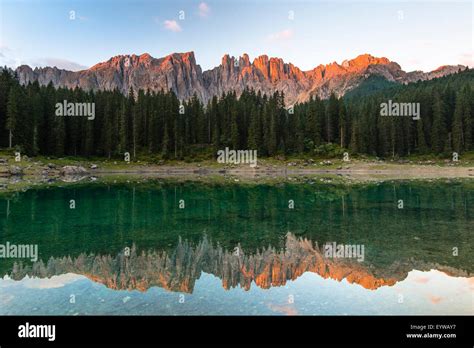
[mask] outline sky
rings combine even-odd
[[[218,66],[224,53],[237,57],[247,52],[252,60],[263,53],[290,62],[304,70],[309,70],[319,65],[351,59],[363,53],[386,57],[398,63],[407,71],[417,70],[430,71],[442,65],[460,64],[473,66],[474,13],[472,0],[438,1],[369,1],[347,0],[332,1],[304,0],[122,0],[0,0],[0,64],[14,68],[23,64],[34,66],[54,66],[70,70],[81,70],[107,60],[115,55],[148,53],[157,58],[176,52],[194,51],[197,63],[205,70]]]

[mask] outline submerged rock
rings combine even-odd
[[[80,166],[64,166],[63,168],[62,166],[60,173],[65,176],[71,175],[76,176],[80,175],[87,174],[87,170],[84,167]]]

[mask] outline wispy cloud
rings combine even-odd
[[[430,302],[434,304],[436,304],[440,303],[443,299],[443,298],[438,296],[432,295],[430,295],[429,298]]]
[[[22,64],[23,64],[23,62],[21,58],[21,53],[17,50],[12,49],[4,45],[0,45],[0,67],[6,66],[11,68],[15,68]]]
[[[294,33],[293,32],[291,29],[286,29],[284,30],[279,32],[273,33],[268,36],[268,39],[271,41],[284,41],[293,38]]]
[[[181,32],[182,30],[181,26],[176,22],[178,21],[172,20],[165,20],[163,24],[165,29],[174,32]]]
[[[0,46],[0,67],[6,66],[14,69],[21,65],[25,64],[34,67],[54,67],[71,71],[77,71],[87,69],[88,67],[78,63],[65,59],[61,58],[47,57],[24,57],[19,50],[13,49],[6,46]]]
[[[269,309],[273,311],[273,312],[282,313],[285,315],[291,316],[298,315],[298,313],[297,309],[292,306],[286,305],[278,305],[268,304]]]
[[[9,67],[14,67],[17,65],[14,59],[12,59],[5,54],[1,52],[0,53],[0,67],[6,66]]]
[[[22,287],[30,289],[45,289],[60,288],[79,280],[86,279],[85,276],[70,273],[59,275],[55,275],[50,278],[30,278],[26,277],[19,281],[11,279],[7,276],[2,279],[2,283],[0,284],[0,288],[20,288]]]
[[[425,284],[429,282],[429,277],[421,276],[414,278],[414,281],[421,284]]]
[[[210,8],[208,4],[204,2],[201,2],[198,7],[198,12],[199,16],[204,18],[209,16],[210,12]]]

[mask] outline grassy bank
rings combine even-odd
[[[92,182],[108,183],[121,182],[142,182],[148,180],[164,180],[195,181],[219,183],[238,183],[253,184],[290,182],[295,183],[349,184],[356,183],[378,182],[392,180],[451,180],[458,179],[469,180],[474,179],[474,152],[462,154],[457,162],[448,159],[431,156],[413,156],[398,160],[385,160],[372,157],[353,157],[347,162],[339,158],[305,157],[269,158],[259,159],[257,168],[253,168],[248,165],[232,165],[219,163],[215,160],[205,159],[196,162],[184,161],[159,161],[143,156],[129,162],[118,159],[70,157],[58,158],[40,156],[32,158],[23,156],[20,161],[16,161],[14,151],[2,149],[0,153],[0,193],[20,191],[35,187],[55,185],[67,185]],[[81,166],[87,171],[72,178],[62,174],[61,169],[65,166]],[[12,168],[20,174],[12,175]]]

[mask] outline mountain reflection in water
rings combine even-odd
[[[0,258],[0,314],[242,314],[473,314],[474,281],[472,257],[473,243],[474,192],[472,183],[422,182],[400,182],[353,186],[318,184],[316,180],[295,184],[288,183],[275,185],[211,184],[192,182],[164,182],[157,180],[143,183],[85,184],[29,190],[0,196],[0,244],[38,244],[39,261],[32,263],[27,259]],[[360,263],[357,258],[329,258],[323,251],[324,243],[364,246],[364,257]],[[185,209],[178,208],[180,200],[186,201]],[[289,209],[288,200],[295,201],[294,209]],[[70,209],[70,199],[75,199],[75,209]],[[404,203],[403,209],[397,209],[400,198]],[[77,303],[69,303],[74,294]],[[187,300],[178,302],[183,295]]]

